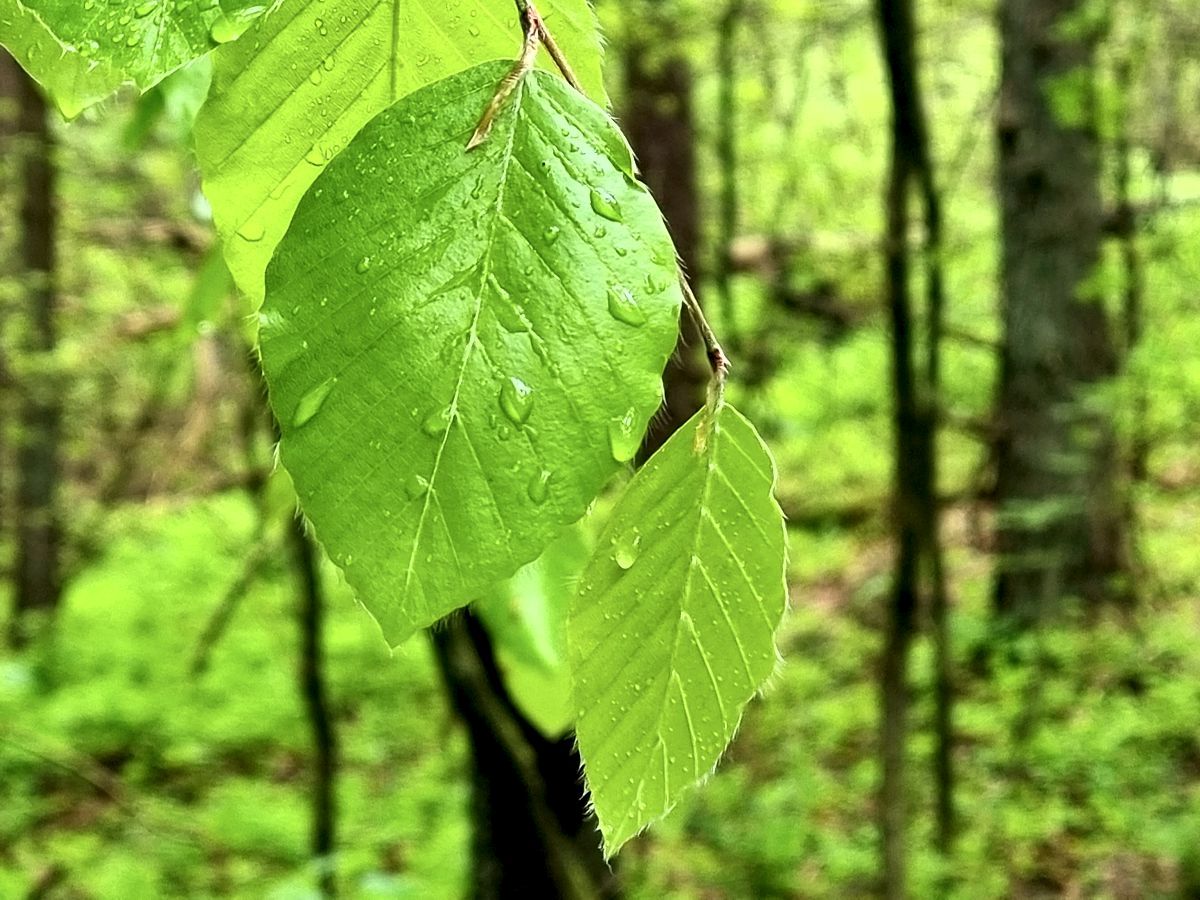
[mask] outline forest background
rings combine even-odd
[[[1200,897],[1200,314],[1200,12],[1190,0],[871,2],[599,0],[612,104],[734,367],[729,390],[762,430],[776,457],[789,533],[789,611],[779,643],[784,662],[713,777],[596,876],[596,895],[640,897]],[[227,275],[191,154],[191,127],[212,73],[203,57],[140,97],[125,91],[66,124],[9,57],[0,64],[0,626],[0,897],[316,896],[451,897],[497,890],[487,864],[539,866],[500,835],[504,813],[530,801],[497,764],[477,698],[494,699],[543,761],[565,753],[536,790],[579,794],[563,709],[563,659],[551,622],[568,599],[579,548],[560,548],[554,566],[497,587],[477,619],[390,652],[335,570],[295,523],[290,485],[273,467],[272,435],[253,353],[254,312]],[[695,407],[703,378],[694,342],[667,372],[669,398]],[[569,836],[594,850],[599,840],[586,824]]]

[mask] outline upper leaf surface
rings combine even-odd
[[[608,855],[670,809],[684,792],[711,771],[736,730],[744,706],[772,673],[777,659],[774,637],[786,605],[785,536],[782,514],[773,496],[774,466],[768,451],[747,419],[723,402],[712,414],[703,409],[650,459],[623,494],[583,575],[569,621],[568,638],[580,750]]]
[[[72,117],[128,82],[144,91],[186,63],[235,38],[251,20],[263,13],[270,0],[52,0],[0,0],[0,41],[44,88],[65,116]]]
[[[655,202],[633,178],[631,152],[605,113],[553,75],[531,72],[511,96],[486,143],[468,154],[464,146],[509,63],[489,63],[424,88],[381,114],[328,166],[305,198],[267,273],[267,294],[261,318],[261,352],[272,404],[282,425],[281,455],[317,533],[393,644],[472,599],[537,556],[564,525],[578,519],[621,459],[628,459],[661,397],[661,372],[675,342],[680,298],[673,249]]]
[[[197,156],[231,271],[240,288],[255,301],[262,298],[264,270],[300,199],[324,167],[372,117],[412,91],[489,59],[515,57],[522,35],[512,0],[289,0],[237,42],[217,52],[212,90],[195,126]],[[538,6],[593,100],[604,101],[599,34],[587,0],[546,0]]]

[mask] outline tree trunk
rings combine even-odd
[[[934,767],[938,848],[949,851],[953,835],[952,692],[947,600],[940,537],[937,453],[941,337],[944,299],[941,259],[942,221],[924,106],[919,84],[912,0],[877,0],[877,18],[892,105],[890,170],[887,190],[885,251],[888,305],[891,330],[895,468],[893,488],[896,555],[882,666],[882,794],[880,807],[885,897],[904,897],[906,890],[906,838],[905,743],[908,706],[907,666],[924,561],[935,647],[935,742]],[[923,374],[915,363],[917,341],[910,297],[909,200],[913,185],[919,187],[924,207],[927,308],[926,366]]]
[[[318,886],[323,896],[332,897],[336,892],[335,870],[333,856],[335,846],[336,802],[335,796],[337,741],[328,701],[323,668],[323,624],[324,598],[315,546],[299,516],[291,515],[287,524],[288,534],[299,591],[298,615],[301,635],[299,682],[313,737],[313,779],[311,787],[312,812],[310,849],[318,870]]]
[[[1001,0],[1000,9],[1002,60],[998,148],[1002,248],[1003,340],[998,405],[1001,438],[997,452],[998,562],[994,587],[995,609],[1018,627],[1028,626],[1069,596],[1093,604],[1131,599],[1128,544],[1121,494],[1118,446],[1110,414],[1096,403],[1094,391],[1115,376],[1119,364],[1103,300],[1089,284],[1099,264],[1103,217],[1093,75],[1096,36],[1085,31],[1082,0]]]
[[[571,735],[558,741],[545,738],[516,708],[506,690],[485,628],[469,611],[451,617],[429,632],[452,705],[466,726],[472,757],[473,862],[470,896],[478,900],[536,897],[575,899],[619,897],[615,878],[601,855],[598,828],[584,801],[580,775],[582,766]]]
[[[627,15],[628,28],[625,46],[626,107],[623,118],[624,128],[637,157],[641,179],[659,202],[682,264],[698,294],[701,275],[699,264],[699,208],[692,99],[692,74],[690,64],[674,37],[677,23],[668,11],[653,3],[636,3]],[[698,331],[685,310],[682,316],[680,341],[664,375],[664,406],[649,430],[642,453],[646,459],[702,406],[709,373]]]
[[[60,549],[61,531],[57,501],[59,483],[60,379],[53,377],[19,385],[16,490],[16,549],[14,567],[14,611],[11,636],[15,644],[23,640],[28,612],[50,614],[58,606],[61,593]],[[17,117],[14,138],[22,188],[16,236],[19,277],[24,291],[26,315],[21,319],[20,353],[48,357],[55,351],[57,339],[56,240],[57,213],[55,191],[54,143],[45,102],[36,85],[7,53],[0,60],[0,95],[14,103]]]

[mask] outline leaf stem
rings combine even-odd
[[[473,134],[466,147],[466,151],[471,151],[485,142],[492,129],[496,117],[506,101],[516,88],[525,74],[533,68],[541,39],[536,10],[530,15],[523,15],[525,38],[520,55],[502,81],[486,107]]]
[[[731,367],[729,359],[720,344],[713,329],[704,314],[703,310],[686,277],[681,270],[680,275],[680,283],[683,293],[686,307],[700,332],[705,348],[706,355],[718,390],[722,388]]]
[[[546,25],[532,0],[514,0],[527,34],[535,29],[542,44],[568,84],[580,93],[586,95],[568,60]]]

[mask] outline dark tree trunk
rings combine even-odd
[[[307,533],[302,518],[290,515],[287,527],[299,592],[298,614],[301,640],[300,651],[299,682],[313,737],[313,779],[311,787],[312,812],[310,850],[318,868],[318,886],[323,896],[332,897],[336,892],[334,858],[336,818],[336,774],[337,742],[324,679],[323,656],[323,625],[324,597],[315,545]]]
[[[615,878],[602,857],[597,826],[584,801],[580,760],[571,736],[555,741],[544,737],[515,707],[504,685],[486,630],[469,611],[449,618],[431,631],[432,644],[452,705],[466,727],[473,761],[471,793],[473,827],[471,896],[477,900],[506,900],[510,898],[616,898],[619,894]]]
[[[21,191],[17,222],[16,248],[26,314],[18,320],[21,328],[20,353],[47,356],[55,351],[57,339],[56,241],[57,221],[54,148],[47,107],[36,85],[7,53],[0,58],[0,95],[14,104],[17,118],[12,139],[15,145]],[[61,593],[60,547],[61,531],[57,501],[59,483],[60,379],[55,377],[19,385],[16,445],[16,549],[14,565],[14,612],[11,635],[15,643],[23,639],[26,614],[35,611],[49,615],[58,606]]]
[[[701,273],[699,266],[699,207],[692,99],[692,74],[690,64],[673,37],[678,22],[660,4],[638,3],[629,15],[625,57],[626,101],[622,124],[637,157],[641,178],[660,205],[684,267],[698,295]],[[652,424],[643,449],[645,459],[702,406],[709,373],[698,332],[686,311],[681,318],[681,338],[664,376],[664,407]]]
[[[1086,0],[1001,0],[1000,9],[1002,60],[998,147],[1002,246],[1003,340],[998,405],[1001,438],[997,452],[998,563],[993,594],[997,611],[1020,628],[1052,610],[1062,598],[1079,598],[1090,605],[1131,599],[1128,540],[1121,491],[1118,446],[1110,414],[1095,404],[1092,392],[1117,374],[1118,359],[1105,306],[1089,283],[1099,263],[1103,220],[1093,75],[1096,35],[1085,33],[1082,11]]]
[[[911,0],[877,0],[877,18],[892,104],[890,168],[886,202],[886,285],[892,342],[893,427],[895,463],[893,489],[896,555],[882,666],[882,792],[880,808],[885,897],[904,897],[906,889],[906,840],[905,739],[909,703],[907,669],[924,561],[935,648],[936,734],[934,776],[937,804],[937,842],[940,850],[949,851],[953,833],[952,706],[948,612],[940,539],[937,452],[941,336],[944,301],[941,261],[942,231],[940,198],[936,187],[926,118],[919,82],[915,44],[915,26]],[[924,205],[927,302],[926,366],[923,374],[915,362],[917,339],[910,294],[909,209],[912,188],[918,187]]]
[[[1114,150],[1115,156],[1115,188],[1118,217],[1124,227],[1119,237],[1124,282],[1122,286],[1122,317],[1124,329],[1124,348],[1126,359],[1133,355],[1141,341],[1144,328],[1144,279],[1142,259],[1138,243],[1138,227],[1131,194],[1132,168],[1132,148],[1128,118],[1132,89],[1133,51],[1117,60],[1115,78],[1120,107]],[[1133,400],[1129,462],[1130,475],[1135,481],[1143,482],[1147,479],[1150,444],[1146,421],[1148,400],[1143,379],[1136,375],[1132,384]],[[1139,41],[1138,52],[1145,52]]]

